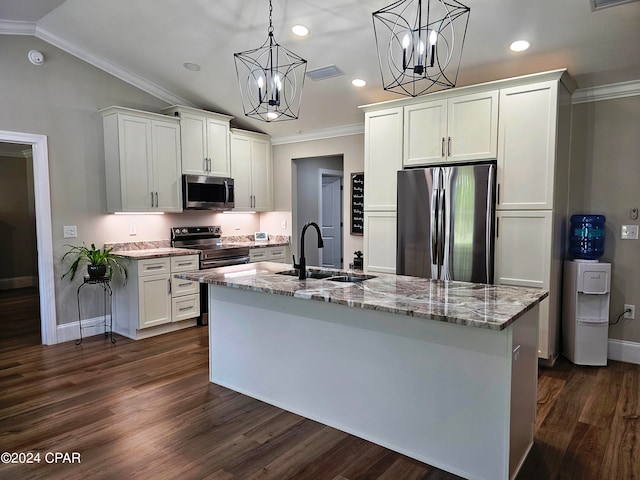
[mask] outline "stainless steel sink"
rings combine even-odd
[[[325,272],[306,269],[306,278],[313,279],[325,279],[334,276],[336,272]],[[292,269],[287,271],[277,272],[277,274],[290,276],[294,276],[298,277],[300,273],[298,269]]]
[[[376,277],[372,275],[355,274],[344,272],[328,271],[314,270],[306,269],[306,279],[323,279],[338,282],[347,282],[352,283],[359,282]],[[298,277],[300,272],[297,268],[276,273],[281,275],[294,276]]]

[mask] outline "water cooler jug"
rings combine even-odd
[[[575,364],[582,365],[603,366],[607,364],[611,264],[585,260],[565,261],[564,270],[564,285],[562,326],[563,330],[563,355]]]

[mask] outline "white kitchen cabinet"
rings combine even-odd
[[[174,106],[161,110],[166,114],[180,118],[181,140],[182,170],[183,174],[230,177],[230,169],[229,125],[232,117],[202,110],[181,106]]]
[[[449,161],[456,162],[489,159],[495,159],[497,154],[498,110],[498,90],[458,96],[410,105],[404,107],[404,147],[403,166],[424,165]]]
[[[396,273],[396,212],[364,212],[364,270],[367,272]]]
[[[266,261],[282,263],[288,263],[288,256],[287,254],[288,250],[288,246],[277,246],[273,247],[266,247],[254,248],[250,249],[250,262],[253,263],[255,262]]]
[[[107,212],[182,212],[181,194],[180,129],[178,121],[167,116],[118,107],[110,107],[100,111],[103,116],[107,208]]]
[[[403,111],[402,107],[373,111],[365,113],[364,177],[365,175],[364,206],[365,211],[395,211],[397,204],[397,171],[402,169],[403,129]]]
[[[552,240],[552,211],[496,211],[495,269],[494,278],[497,284],[548,289],[550,284],[549,279],[550,275]]]
[[[363,250],[365,271],[372,272],[395,273],[397,186],[397,171],[402,169],[403,108],[400,107],[373,111],[365,113],[364,208],[364,241]]]
[[[558,81],[548,81],[535,84],[502,89],[500,93],[500,108],[497,189],[497,209],[526,210],[536,209],[547,210],[553,209],[558,119]]]
[[[234,211],[269,211],[273,209],[272,149],[269,135],[232,129],[230,137],[231,151],[231,175],[234,179],[234,190],[235,204]]]
[[[114,284],[114,302],[115,306],[114,331],[129,338],[138,339],[196,325],[196,319],[200,314],[199,283],[174,277],[175,273],[198,270],[199,255],[187,255],[185,256],[151,258],[138,260],[129,258],[123,259],[127,267],[129,278],[127,285]]]

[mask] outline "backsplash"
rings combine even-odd
[[[163,248],[171,248],[171,240],[158,240],[156,241],[124,242],[120,243],[106,243],[104,247],[107,248],[113,248],[114,251],[124,251],[143,250]],[[234,236],[222,236],[221,239],[223,243],[245,243],[250,242],[259,244],[266,244],[270,243],[281,244],[290,244],[290,236],[286,235],[269,235],[269,239],[268,242],[254,242],[254,235],[238,235]]]

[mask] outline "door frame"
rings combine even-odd
[[[24,133],[0,130],[0,142],[31,145],[32,149],[33,174],[36,220],[36,240],[38,255],[38,277],[41,325],[41,339],[43,344],[50,345],[57,343],[56,331],[55,284],[53,261],[53,251],[51,209],[48,160],[48,144],[46,135]]]
[[[322,169],[318,169],[318,221],[321,227],[322,219],[322,181],[324,176],[339,177],[341,178],[341,189],[340,216],[340,256],[342,260],[341,265],[342,269],[344,266],[344,247],[343,240],[344,231],[343,233],[344,214],[343,210],[344,206],[344,199],[343,195],[344,191],[343,187],[344,179],[344,172],[340,170]],[[323,257],[323,249],[319,249],[319,264],[322,265]]]

